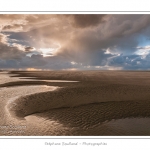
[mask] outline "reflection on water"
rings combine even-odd
[[[61,80],[49,80],[37,79],[37,77],[19,77],[19,79],[33,79],[33,81],[39,81],[52,82],[78,82],[80,81],[75,81]]]

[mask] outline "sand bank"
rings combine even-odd
[[[46,72],[47,76],[41,72],[12,72],[20,76],[10,78],[8,74],[2,73],[1,77],[6,78],[5,83],[2,79],[0,94],[4,97],[1,101],[2,106],[6,106],[1,111],[1,115],[3,116],[3,120],[0,124],[9,124],[12,122],[16,124],[25,124],[28,128],[24,134],[25,135],[150,135],[148,128],[150,124],[149,118],[150,114],[150,87],[149,83],[150,81],[149,72],[123,72],[112,72],[92,72],[94,71],[86,72],[59,72]],[[133,118],[138,120],[135,125],[137,127],[134,132],[130,132],[130,125],[132,128],[134,123]],[[130,124],[129,127],[124,128],[122,124],[126,126],[126,121],[118,121],[126,118],[130,118],[127,122]],[[144,125],[139,123],[142,118],[148,122]],[[30,77],[36,77],[36,81],[31,79]],[[18,79],[22,76],[25,79]],[[77,78],[81,82],[76,82]],[[143,131],[142,126],[146,129]],[[9,134],[14,136],[15,133]],[[144,76],[139,76],[140,73]],[[64,81],[70,81],[68,83]],[[36,84],[36,86],[32,85]]]

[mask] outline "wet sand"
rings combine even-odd
[[[20,71],[13,71],[8,74],[7,72],[0,72],[0,114],[0,135],[150,135],[150,129],[149,131],[150,121],[150,72],[134,71],[47,71],[43,72],[39,71],[30,72]],[[13,125],[14,128],[20,126],[27,127],[23,129],[12,129],[9,125]],[[1,130],[5,128],[5,132]]]

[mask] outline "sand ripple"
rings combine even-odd
[[[58,83],[59,86],[46,86],[42,85],[32,86],[25,86],[24,83],[30,82],[30,84],[38,83],[39,84],[46,84],[47,80],[41,82],[35,81],[31,79],[23,79],[24,81],[17,80],[17,77],[13,78],[10,78],[5,74],[0,75],[6,80],[0,80],[1,86],[3,83],[3,88],[1,88],[0,93],[1,96],[0,99],[1,104],[0,109],[1,125],[10,124],[16,125],[21,124],[26,125],[27,129],[24,135],[149,135],[150,131],[148,130],[150,123],[150,101],[149,97],[150,97],[149,91],[150,89],[149,85],[123,84],[117,84],[111,83],[105,84],[101,84],[91,81],[84,83],[86,84],[78,83]],[[7,135],[21,135],[17,133],[11,134],[4,134]],[[146,122],[144,127],[141,123],[141,121]],[[134,125],[137,127],[131,132]],[[11,87],[13,84],[18,86],[14,87]],[[69,84],[72,86],[63,86]],[[20,87],[16,84],[20,83]],[[130,124],[127,128],[124,127]],[[142,126],[143,127],[147,130],[143,130]],[[9,88],[6,88],[8,84]]]

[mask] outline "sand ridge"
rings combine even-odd
[[[130,118],[149,118],[150,114],[150,93],[150,79],[149,72],[122,72],[118,71],[114,72],[96,71],[78,71],[74,72],[64,71],[50,71],[45,73],[39,72],[14,72],[14,71],[10,73],[19,74],[18,77],[11,77],[14,78],[23,77],[25,81],[17,80],[13,81],[9,80],[9,82],[1,84],[1,88],[7,87],[12,88],[15,86],[21,86],[25,89],[32,85],[42,85],[55,86],[60,87],[56,90],[52,91],[47,91],[31,93],[27,95],[23,95],[20,97],[16,97],[13,101],[9,103],[8,107],[10,112],[17,117],[24,118],[26,123],[30,128],[26,134],[27,135],[116,135],[126,134],[133,135],[148,135],[150,134],[149,130],[146,134],[144,131],[138,132],[129,133],[121,130],[117,131],[114,126],[110,129],[111,120]],[[47,80],[54,80],[61,81],[59,80],[74,81],[80,81],[78,82],[47,82]],[[27,81],[31,77],[36,78],[36,81]],[[13,103],[18,104],[13,106]]]

